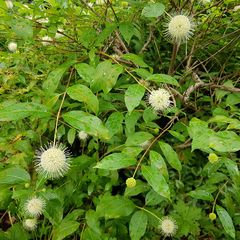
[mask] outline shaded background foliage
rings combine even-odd
[[[161,218],[168,214],[176,220],[178,229],[174,239],[239,239],[239,163],[240,137],[239,106],[240,102],[239,85],[239,11],[234,11],[235,1],[155,1],[165,7],[165,11],[172,16],[182,13],[190,16],[195,26],[194,35],[187,43],[180,46],[176,58],[171,61],[174,45],[164,36],[168,17],[160,7],[146,1],[107,1],[102,4],[93,2],[58,0],[39,1],[26,5],[27,1],[16,1],[12,9],[7,8],[4,1],[0,0],[0,48],[1,52],[0,75],[0,159],[0,213],[1,239],[156,239],[162,238],[159,228],[159,220],[147,211],[151,212]],[[35,151],[41,146],[53,141],[56,132],[56,140],[67,145],[72,153],[72,165],[68,174],[60,180],[42,180],[34,170]],[[21,207],[27,197],[36,193],[48,201],[44,214],[39,220],[38,229],[33,233],[26,232],[22,226],[24,216]],[[155,89],[162,86],[169,90],[175,98],[174,107],[157,115],[147,104],[148,89]],[[143,160],[136,174],[137,184],[134,188],[126,188],[125,181],[134,174],[137,163]],[[17,52],[10,53],[7,46],[10,41],[18,42]],[[77,135],[82,129],[90,135],[86,141],[81,141]],[[215,164],[208,160],[209,153],[215,153],[220,157]],[[144,13],[143,9],[153,5],[153,18]],[[217,221],[211,221],[207,215],[213,211],[217,213]],[[60,33],[64,30],[62,38],[56,38],[56,32]],[[45,36],[51,37],[50,43],[41,39]],[[54,127],[59,116],[57,132]],[[66,90],[66,99],[62,100]]]

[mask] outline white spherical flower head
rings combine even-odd
[[[14,52],[16,52],[17,48],[17,43],[13,42],[10,42],[8,45],[8,47],[9,51]]]
[[[178,227],[177,228],[176,222],[175,220],[169,217],[164,217],[160,225],[161,231],[163,235],[167,236],[171,236],[175,235],[176,232]]]
[[[50,45],[53,40],[52,38],[48,36],[44,36],[43,38],[42,36],[42,45],[45,46]]]
[[[5,0],[5,3],[8,9],[12,9],[13,7],[13,2],[10,0]]]
[[[37,219],[33,218],[34,219],[28,219],[24,220],[23,225],[26,230],[30,231],[34,231],[37,227]]]
[[[37,153],[37,157],[35,165],[38,172],[44,175],[48,178],[58,178],[64,176],[68,170],[70,165],[69,162],[70,153],[68,152],[66,148],[63,147],[63,145],[59,145],[59,146],[52,144],[53,145],[49,145],[47,149],[41,148]]]
[[[187,41],[193,33],[193,25],[191,21],[190,22],[190,18],[184,15],[177,15],[173,17],[172,17],[168,23],[167,26],[166,34],[171,40],[172,41],[177,43],[180,44],[183,42]]]
[[[78,134],[79,139],[83,141],[87,140],[88,136],[88,134],[84,131],[80,131]]]
[[[34,197],[30,199],[25,203],[25,210],[28,215],[35,217],[37,217],[42,214],[43,211],[45,207],[45,201],[41,198]]]
[[[171,97],[170,93],[166,90],[162,88],[160,88],[156,90],[152,90],[150,94],[149,95],[149,100],[148,98],[149,103],[154,110],[157,111],[161,111],[170,107],[171,103],[170,97]]]

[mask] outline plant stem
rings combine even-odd
[[[61,111],[66,95],[67,92],[66,91],[63,93],[63,97],[57,114],[55,126],[54,135],[53,145],[57,144],[56,143],[57,133],[58,124]],[[68,85],[69,87],[70,82],[74,69],[72,68],[70,73],[66,87],[67,90]]]
[[[144,208],[137,206],[136,205],[137,208],[146,212],[150,214],[160,221],[161,223],[162,219],[157,216],[157,215],[150,211]]]
[[[175,43],[174,42],[173,49],[171,59],[169,67],[168,74],[171,75],[174,73],[174,67],[176,60],[177,53],[179,49],[179,44]]]

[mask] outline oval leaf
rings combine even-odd
[[[70,111],[72,112],[68,112],[63,115],[63,119],[69,124],[73,126],[75,128],[81,131],[84,131],[90,135],[92,135],[106,140],[110,138],[108,129],[104,126],[101,120],[95,116],[92,115],[84,112],[82,111]]]
[[[141,238],[145,233],[148,221],[148,217],[145,212],[141,211],[138,211],[134,213],[130,221],[129,228],[129,229],[131,240],[140,240]]]
[[[30,176],[28,172],[24,169],[19,167],[9,167],[11,168],[4,169],[0,171],[0,185],[12,185],[29,182],[30,180]]]
[[[130,113],[140,104],[141,100],[144,95],[145,91],[144,87],[138,84],[132,84],[134,85],[130,85],[125,93],[125,103],[129,113]]]
[[[182,170],[182,166],[177,154],[169,144],[163,142],[159,142],[160,147],[166,159],[171,166],[178,171],[181,171]]]
[[[144,7],[142,11],[142,15],[146,17],[158,17],[162,15],[164,13],[165,7],[162,3],[150,3],[148,4]]]
[[[113,218],[117,218],[121,216],[127,216],[131,214],[135,208],[135,206],[132,201],[124,197],[118,195],[116,196],[112,196],[105,194],[100,200],[96,208],[96,211],[99,217],[105,217],[106,219]]]
[[[154,190],[156,192],[160,195],[170,200],[170,190],[168,185],[165,179],[159,171],[159,170],[154,167],[151,167],[142,165],[141,170],[144,177]]]
[[[50,73],[47,78],[45,82],[44,80],[43,86],[43,89],[46,93],[51,94],[57,89],[61,79],[68,68],[76,62],[74,61],[69,61],[61,65],[57,68],[51,72]]]
[[[198,199],[210,201],[214,201],[214,199],[211,193],[205,190],[195,190],[188,193],[191,197],[192,197],[196,199]]]
[[[84,85],[78,84],[72,86],[67,89],[67,94],[73,99],[82,102],[84,102],[89,108],[91,110],[96,114],[98,113],[99,108],[99,104],[98,99],[92,92],[89,88]]]
[[[157,83],[164,83],[172,85],[179,87],[180,86],[176,79],[171,76],[164,74],[154,74],[150,76],[145,80],[149,81],[153,81]]]
[[[3,107],[5,108],[0,109],[0,121],[14,121],[22,119],[27,117],[32,116],[39,118],[46,118],[51,116],[51,113],[49,112],[47,107],[41,104],[35,103],[31,103],[25,102],[27,103],[17,103],[9,106]]]
[[[216,210],[220,220],[223,226],[223,227],[227,234],[231,236],[231,237],[235,239],[235,229],[231,218],[227,211],[222,207],[218,205],[216,205]]]
[[[112,154],[107,156],[100,161],[95,167],[96,168],[112,170],[115,170],[128,167],[136,164],[136,159],[128,155],[121,153],[114,153]]]

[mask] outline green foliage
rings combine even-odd
[[[96,1],[55,0],[13,1],[0,0],[0,205],[0,240],[63,239],[106,240],[154,240],[166,238],[179,239],[239,239],[240,183],[239,165],[240,147],[240,120],[239,107],[240,101],[239,78],[239,11],[234,0],[215,1],[133,1],[100,0]],[[36,214],[37,226],[26,226],[26,219],[34,218],[26,211],[28,199],[36,196],[44,202],[40,214]],[[180,12],[190,21],[179,24],[169,23]],[[175,231],[162,227],[162,219],[172,221]],[[150,95],[160,88],[164,89],[169,95]],[[59,178],[47,179],[46,172],[54,171]],[[154,105],[163,106],[163,111],[156,112]],[[134,184],[126,185],[127,178],[133,180]]]

